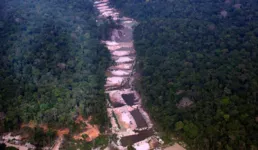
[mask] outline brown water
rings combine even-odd
[[[140,110],[136,109],[132,111],[131,112],[131,113],[135,120],[138,128],[141,128],[148,127],[146,122],[142,115],[139,111]]]
[[[112,102],[112,106],[115,108],[124,106],[124,104],[116,102]]]
[[[122,94],[122,97],[126,103],[126,104],[130,106],[134,105],[135,101],[135,97],[133,93],[131,94]]]
[[[143,140],[153,135],[154,133],[152,129],[150,130],[145,130],[137,132],[139,134],[137,135],[133,135],[121,138],[122,147],[123,146],[131,145],[135,143]]]

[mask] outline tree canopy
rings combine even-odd
[[[4,0],[0,5],[1,10],[0,17],[0,67],[0,111],[3,117],[0,118],[2,128],[0,132],[7,131],[16,128],[23,122],[33,121],[39,123],[46,123],[61,127],[69,126],[79,113],[86,117],[92,115],[96,122],[104,126],[107,120],[105,105],[104,85],[105,83],[105,71],[109,64],[110,60],[110,55],[106,48],[100,43],[100,39],[107,34],[110,23],[103,22],[99,27],[96,23],[97,14],[93,7],[93,2],[86,0],[79,0],[75,1],[69,0],[53,0],[49,1],[41,0],[36,1],[32,0],[26,0],[22,1],[16,0]]]
[[[138,89],[145,100],[145,105],[153,118],[165,133],[176,136],[186,142],[190,149],[257,149],[258,142],[257,140],[258,134],[257,115],[258,63],[257,59],[258,45],[258,2],[253,0],[233,1],[235,0],[221,0],[217,1],[211,0],[184,0],[180,1],[168,0],[111,0],[112,4],[116,7],[123,13],[135,19],[140,22],[134,32],[134,41],[137,54],[138,70],[141,74],[140,83]],[[189,103],[180,108],[183,98],[187,98]]]

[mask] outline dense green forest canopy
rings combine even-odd
[[[104,91],[105,77],[104,73],[110,61],[110,57],[108,52],[104,45],[100,44],[100,40],[108,31],[108,23],[96,24],[97,15],[93,7],[93,2],[88,0],[6,0],[0,2],[0,105],[0,132],[11,130],[19,127],[20,123],[32,121],[39,123],[46,123],[61,127],[70,125],[79,113],[85,116],[93,115],[96,123],[105,125],[106,119]]]
[[[186,142],[190,149],[229,149],[257,149],[258,141],[258,116],[257,112],[258,70],[258,1],[254,0],[151,0],[111,0],[112,4],[119,9],[122,13],[135,19],[140,22],[134,32],[134,37],[138,63],[138,70],[141,74],[140,86],[139,90],[146,100],[146,106],[152,117],[158,124],[162,130],[181,139]]]

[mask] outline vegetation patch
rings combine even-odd
[[[111,0],[112,4],[119,9],[122,13],[135,19],[140,23],[134,30],[134,40],[138,64],[137,69],[141,74],[141,78],[139,91],[146,102],[145,106],[152,117],[168,138],[172,135],[176,136],[178,140],[183,140],[192,149],[257,149],[258,144],[256,138],[258,135],[256,99],[258,87],[258,79],[257,75],[258,71],[258,63],[257,58],[258,46],[258,2],[245,0],[241,1],[227,0],[214,1],[210,0],[201,0],[197,1],[187,0],[182,1],[168,0],[161,1],[159,0]],[[178,107],[183,96],[189,98],[187,105],[180,105],[188,109]],[[181,90],[185,92],[178,92]]]

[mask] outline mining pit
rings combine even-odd
[[[163,142],[155,133],[152,127],[153,126],[149,117],[147,113],[142,109],[141,102],[141,98],[137,91],[135,91],[133,83],[134,79],[136,58],[136,52],[134,48],[133,34],[134,26],[138,24],[136,21],[130,18],[126,17],[120,17],[119,12],[115,9],[110,7],[108,0],[99,0],[94,2],[94,7],[98,10],[100,19],[107,19],[110,15],[117,24],[120,27],[112,30],[110,37],[111,40],[106,41],[102,41],[106,46],[110,53],[111,53],[112,59],[115,63],[107,69],[106,74],[107,77],[105,87],[105,91],[107,99],[107,110],[109,118],[110,118],[112,134],[117,135],[118,141],[113,141],[118,149],[125,149],[129,145],[133,145],[133,147],[140,150],[147,149],[151,147],[155,148],[148,143],[149,139],[157,139],[153,141]],[[120,22],[116,22],[117,19]]]

